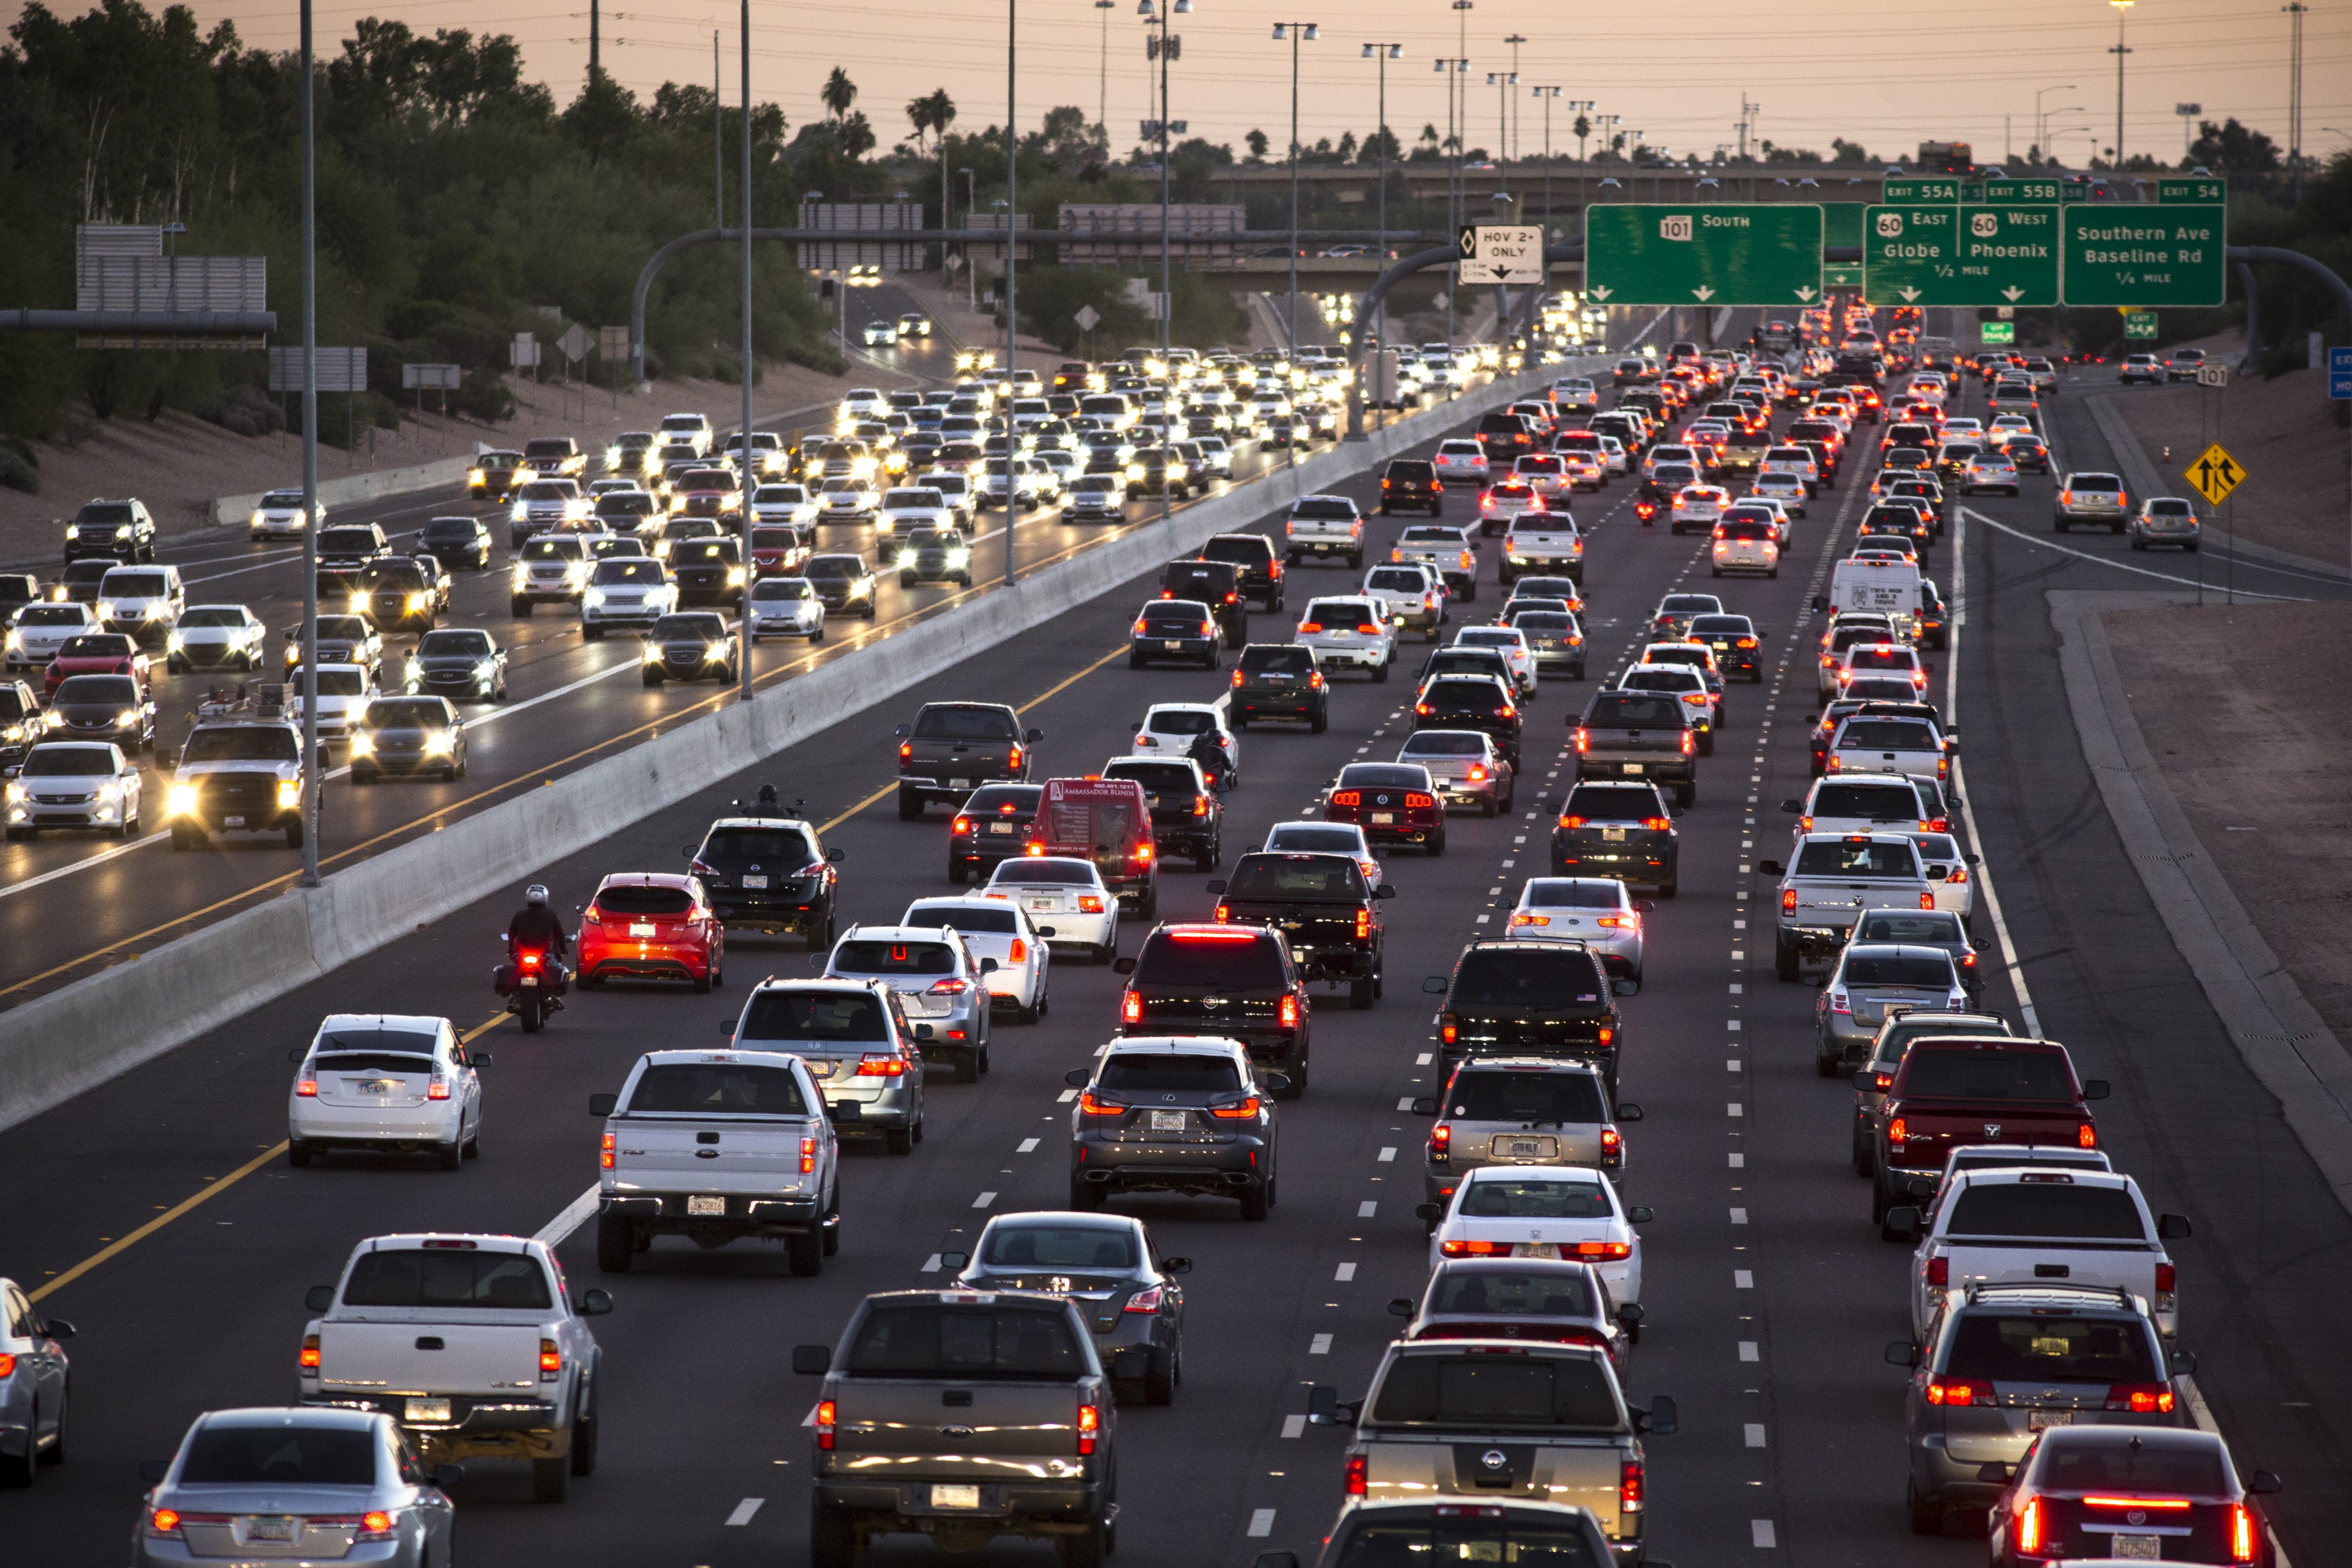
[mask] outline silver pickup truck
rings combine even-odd
[[[1149,1353],[1139,1345],[1115,1352],[1107,1371],[1076,1306],[1065,1297],[1037,1293],[949,1289],[876,1293],[858,1305],[836,1347],[803,1343],[793,1350],[793,1371],[824,1379],[808,1423],[814,1436],[811,1568],[845,1568],[872,1536],[888,1532],[925,1532],[948,1552],[969,1551],[1007,1534],[1057,1542],[1066,1568],[1098,1568],[1117,1544],[1117,1417],[1111,1378],[1145,1376]]]
[[[1581,585],[1584,580],[1584,542],[1578,526],[1564,509],[1523,514],[1512,520],[1505,532],[1499,581],[1507,586],[1520,576],[1535,574],[1566,575]]]
[[[531,1463],[534,1500],[559,1503],[568,1496],[569,1477],[592,1475],[596,1465],[601,1354],[584,1319],[611,1310],[611,1298],[598,1289],[567,1300],[562,1273],[547,1244],[536,1239],[507,1236],[427,1233],[384,1236],[360,1243],[337,1285],[312,1287],[299,1363],[299,1402],[383,1412],[394,1419],[428,1464],[450,1463],[473,1457],[519,1458]]]
[[[1799,980],[1803,963],[1833,960],[1864,911],[1875,909],[1934,910],[1935,898],[1914,840],[1900,833],[1869,832],[1843,834],[1800,834],[1790,862],[1759,860],[1757,871],[1780,879],[1775,903],[1774,946],[1778,978],[1788,983]]]
[[[1509,1340],[1391,1342],[1365,1397],[1349,1405],[1328,1385],[1309,1388],[1309,1424],[1354,1426],[1346,1468],[1347,1493],[1370,1502],[1455,1497],[1502,1503],[1535,1500],[1585,1508],[1598,1520],[1616,1565],[1640,1564],[1645,1558],[1646,1486],[1642,1434],[1671,1435],[1678,1422],[1674,1400],[1661,1394],[1644,1410],[1630,1409],[1605,1348]]]

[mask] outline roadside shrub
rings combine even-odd
[[[286,417],[278,402],[254,386],[240,384],[222,389],[198,401],[193,411],[197,417],[236,435],[251,437],[283,430]]]

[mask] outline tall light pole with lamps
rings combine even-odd
[[[751,0],[740,0],[740,73],[741,124],[740,221],[741,231],[740,276],[741,302],[740,377],[741,393],[739,478],[745,501],[739,513],[740,559],[746,573],[739,601],[739,628],[749,634],[753,581],[752,533],[753,510],[747,502],[754,487],[752,435],[754,366],[752,305],[753,278],[751,185],[753,119],[751,91]],[[738,638],[739,699],[748,700],[754,695],[754,651],[757,640],[745,636]]]
[[[1105,136],[1107,156],[1108,152],[1108,133],[1107,111],[1108,97],[1108,15],[1116,6],[1116,0],[1094,0],[1094,6],[1101,15],[1100,38],[1098,62],[1098,123]]]
[[[1549,244],[1552,216],[1552,164],[1550,142],[1550,120],[1552,101],[1560,98],[1564,89],[1559,87],[1537,84],[1531,87],[1533,96],[1543,102],[1543,135],[1544,194],[1542,223]]]
[[[973,264],[969,244],[965,244],[963,259],[967,274],[969,309],[977,313],[976,268]],[[970,221],[976,205],[975,169],[970,167],[961,167],[956,171],[965,178],[967,186],[966,221],[964,226],[970,226]]]
[[[1530,40],[1514,32],[1502,41],[1511,48],[1511,76],[1516,82],[1519,65],[1518,47]],[[1518,155],[1518,113],[1515,106],[1510,116],[1507,158],[1515,160]]]
[[[1462,191],[1462,148],[1466,137],[1459,122],[1466,121],[1466,110],[1457,115],[1455,81],[1466,73],[1470,62],[1465,57],[1440,58],[1433,61],[1434,70],[1448,75],[1448,138],[1454,155],[1449,182],[1448,232],[1458,233],[1464,218]],[[1455,331],[1455,287],[1447,289],[1447,340],[1451,343]],[[1466,97],[1466,81],[1463,82],[1463,94]]]
[[[2046,160],[2048,153],[2046,139],[2049,112],[2070,112],[2074,110],[2064,109],[2054,111],[2045,111],[2043,100],[2048,94],[2060,91],[2077,90],[2075,84],[2058,84],[2036,90],[2035,98],[2036,150]]]
[[[2175,114],[2182,120],[2184,130],[2184,162],[2189,157],[2193,150],[2196,122],[2202,111],[2201,103],[2190,102],[2176,103]]]
[[[1316,23],[1274,22],[1272,36],[1275,40],[1293,43],[1289,158],[1291,168],[1291,211],[1289,251],[1288,354],[1295,357],[1298,346],[1297,321],[1298,292],[1299,205],[1298,47],[1302,41],[1319,41],[1319,26]]]
[[[1016,364],[1017,333],[1016,261],[1018,139],[1016,111],[1017,33],[1017,0],[1007,0],[1007,109],[1004,132],[1007,153],[1007,189],[1003,223],[1004,247],[1004,291],[1006,331],[1005,381],[1002,384],[1009,393],[1018,384],[1011,379]],[[1006,412],[1007,441],[1004,460],[1003,579],[1009,586],[1015,579],[1014,539],[1017,507],[1016,465],[1018,443],[1011,438],[1011,399],[1008,395]]]
[[[303,700],[302,743],[303,887],[318,887],[320,881],[319,837],[322,783],[318,727],[318,519],[315,140],[313,100],[314,58],[312,0],[300,0],[299,17],[301,159],[302,458],[303,516],[303,619],[300,637],[303,681],[309,690]]]
[[[2125,161],[2125,76],[2126,58],[2131,51],[2125,44],[2125,32],[2128,11],[2136,0],[2106,0],[2117,12],[2118,28],[2118,43],[2108,51],[2116,56],[2117,61],[2116,138],[2112,153],[2112,167],[2119,174]]]
[[[1386,202],[1389,176],[1389,132],[1385,120],[1385,65],[1390,59],[1401,58],[1403,46],[1401,42],[1363,43],[1361,57],[1377,60],[1378,96],[1375,133],[1380,144],[1380,192],[1378,199],[1378,241],[1375,251],[1375,273],[1384,270],[1388,258],[1386,237]],[[1372,327],[1380,344],[1372,348],[1375,381],[1374,402],[1376,409],[1384,409],[1387,390],[1378,346],[1385,344],[1385,296]]]
[[[1162,366],[1169,364],[1172,323],[1171,218],[1171,180],[1170,137],[1171,130],[1181,132],[1184,126],[1169,119],[1169,63],[1181,47],[1181,37],[1169,34],[1170,15],[1190,15],[1192,0],[1138,0],[1137,14],[1158,27],[1157,46],[1160,82],[1160,117],[1155,123],[1160,153],[1161,195],[1160,239],[1161,283],[1160,309]],[[1168,440],[1172,398],[1163,396],[1160,437],[1163,444]],[[1171,506],[1166,485],[1161,488],[1162,517],[1170,515]]]

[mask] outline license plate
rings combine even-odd
[[[1513,1248],[1513,1257],[1556,1259],[1560,1256],[1557,1244],[1528,1242],[1517,1244]]]
[[[628,934],[638,937],[651,937],[655,935],[656,928],[653,922],[631,922]]]
[[[246,1521],[245,1540],[248,1542],[279,1542],[291,1543],[296,1538],[296,1519],[292,1516],[254,1516]]]
[[[246,825],[246,817],[242,816],[226,816],[223,820],[225,827],[236,828],[243,828]]]
[[[1033,898],[1027,901],[1028,908],[1034,911],[1052,911],[1055,907],[1055,900],[1052,898]]]
[[[1164,651],[1181,651],[1183,645],[1181,640],[1171,639],[1163,640],[1162,647]]]
[[[2160,1537],[2150,1535],[2132,1535],[2117,1534],[2111,1537],[2110,1553],[2116,1560],[2137,1561],[2159,1561],[2161,1556]]]
[[[770,886],[770,878],[765,875],[745,875],[740,879],[742,887],[748,889],[763,889]]]
[[[1290,674],[1284,672],[1269,672],[1263,678],[1272,684],[1288,683],[1293,678]]]
[[[368,1080],[358,1082],[354,1087],[362,1093],[382,1096],[389,1094],[394,1086],[392,1082],[384,1080]]]
[[[992,835],[999,835],[1009,836],[1014,832],[1014,824],[1001,822],[989,824],[989,832]]]
[[[452,1405],[448,1398],[411,1398],[404,1401],[404,1419],[413,1422],[446,1422],[452,1418]]]
[[[950,778],[949,788],[961,790],[972,788],[972,781],[967,778]]]
[[[536,988],[540,983],[539,978],[534,975],[521,977],[520,984],[523,988]]]
[[[1644,772],[1645,764],[1638,763],[1629,763],[1623,764],[1624,772],[1629,774],[1640,774]]]
[[[833,1076],[836,1064],[829,1060],[803,1058],[813,1079],[828,1079]]]
[[[712,1195],[689,1195],[687,1201],[687,1211],[689,1215],[723,1215],[726,1211],[726,1201],[723,1196]]]
[[[2028,1422],[2029,1431],[2040,1431],[2049,1427],[2073,1426],[2074,1417],[2074,1412],[2063,1410],[2033,1410],[2028,1412]]]
[[[1622,842],[1625,840],[1627,830],[1622,827],[1603,827],[1601,833],[1604,841],[1612,842]]]
[[[931,1506],[940,1509],[978,1509],[981,1503],[979,1485],[933,1484],[930,1489]]]
[[[1183,1131],[1188,1121],[1187,1113],[1181,1111],[1153,1110],[1150,1114],[1150,1131],[1157,1132],[1171,1132]]]
[[[1395,814],[1391,812],[1373,812],[1370,816],[1370,820],[1373,825],[1391,825],[1396,821]]]

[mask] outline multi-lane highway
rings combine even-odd
[[[511,1563],[766,1564],[805,1551],[812,1384],[787,1371],[792,1343],[832,1340],[863,1292],[937,1279],[925,1264],[975,1235],[989,1214],[1064,1203],[1070,1095],[1061,1079],[1110,1032],[1118,982],[1107,969],[1057,963],[1046,1022],[998,1029],[992,1074],[971,1086],[932,1080],[928,1141],[909,1158],[849,1157],[841,1250],[817,1279],[790,1278],[780,1250],[663,1243],[626,1278],[600,1279],[582,1220],[600,1124],[584,1109],[646,1048],[711,1040],[737,997],[650,991],[583,994],[539,1037],[501,1026],[485,982],[519,889],[496,887],[465,910],[0,1138],[5,1270],[75,1324],[71,1461],[0,1504],[0,1539],[44,1565],[112,1563],[137,1507],[136,1462],[167,1455],[195,1412],[291,1399],[305,1287],[332,1279],[354,1240],[399,1229],[497,1230],[556,1237],[573,1284],[609,1287],[601,1468],[561,1508],[533,1505],[522,1468],[474,1464],[457,1496],[464,1556]],[[1837,489],[1819,497],[1778,580],[1710,580],[1704,542],[1634,526],[1624,484],[1575,504],[1587,528],[1594,681],[1622,665],[1661,594],[1713,590],[1767,633],[1766,682],[1730,689],[1726,725],[1681,830],[1681,896],[1649,915],[1645,988],[1629,1001],[1622,1094],[1647,1112],[1629,1135],[1629,1197],[1647,1205],[1644,1339],[1631,1360],[1631,1392],[1678,1396],[1682,1431],[1650,1440],[1650,1550],[1675,1564],[1975,1563],[1981,1542],[1912,1536],[1903,1501],[1902,1375],[1879,1352],[1904,1333],[1905,1250],[1881,1243],[1845,1155],[1850,1089],[1813,1072],[1811,989],[1774,980],[1766,879],[1749,868],[1787,843],[1779,800],[1803,792],[1817,582],[1853,538],[1868,465],[1859,455]],[[2334,1326],[2352,1289],[2352,1225],[2249,1073],[2147,903],[2132,858],[2168,848],[2118,840],[2090,780],[2058,680],[2047,591],[2139,586],[2130,571],[2177,572],[2103,535],[2050,539],[2046,480],[2017,499],[1967,501],[1928,565],[1964,613],[1956,653],[1934,658],[1936,698],[1955,702],[1973,832],[2003,914],[1986,1003],[2069,1044],[2082,1070],[2116,1082],[2098,1121],[2116,1163],[2197,1228],[2175,1251],[2197,1386],[2240,1460],[2286,1478],[2271,1516],[2296,1564],[2328,1563],[2352,1519],[2352,1384]],[[1282,1109],[1282,1203],[1264,1226],[1209,1199],[1126,1198],[1165,1251],[1192,1257],[1184,1383],[1173,1408],[1123,1411],[1122,1562],[1244,1564],[1266,1546],[1311,1550],[1340,1501],[1340,1438],[1301,1419],[1310,1382],[1358,1394],[1396,1324],[1384,1309],[1426,1277],[1417,1168],[1427,1125],[1398,1108],[1432,1087],[1433,1019],[1414,984],[1497,924],[1545,851],[1566,778],[1566,728],[1594,683],[1555,681],[1534,701],[1517,815],[1454,820],[1444,858],[1391,855],[1387,998],[1369,1014],[1319,1006],[1313,1091]],[[286,1053],[331,1010],[445,1012],[488,1050],[482,1158],[454,1175],[402,1161],[285,1162]],[[609,871],[675,867],[677,846],[763,780],[805,800],[842,864],[844,920],[887,921],[914,897],[944,891],[945,815],[902,824],[886,809],[893,712],[872,713],[539,872],[567,910]],[[1148,702],[1215,697],[1215,677],[1125,666],[1139,581],[1026,640],[941,672],[927,694],[1013,702],[1042,731],[1041,773],[1086,773],[1119,752]],[[1328,733],[1255,728],[1243,737],[1247,783],[1229,798],[1229,850],[1310,809],[1341,764],[1391,754],[1410,723],[1410,686],[1339,679]],[[2106,464],[2075,384],[2050,405],[2062,467]],[[807,973],[804,953],[737,938],[730,980]],[[1166,871],[1161,918],[1206,915],[1205,876]],[[933,1562],[922,1542],[893,1537],[870,1562]],[[999,1543],[981,1562],[1043,1563],[1045,1551]],[[1254,639],[1287,641],[1290,616],[1258,616]],[[2255,591],[2309,595],[2330,588],[2272,576]],[[1297,595],[1354,576],[1307,568]],[[584,689],[618,710],[640,694]]]

